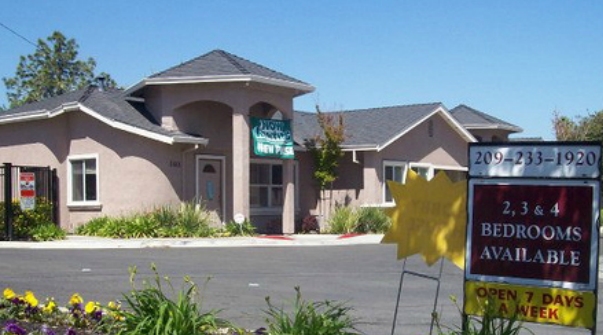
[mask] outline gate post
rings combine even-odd
[[[59,208],[58,185],[58,181],[57,170],[56,168],[52,169],[49,167],[50,174],[49,178],[50,186],[49,190],[50,196],[50,200],[52,204],[52,213],[51,217],[56,226],[60,227],[59,212]]]
[[[6,233],[6,237],[8,241],[12,241],[13,235],[13,220],[12,197],[12,163],[4,163],[4,185],[5,215]]]

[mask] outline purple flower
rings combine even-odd
[[[92,313],[92,319],[97,320],[95,321],[100,321],[102,319],[103,315],[103,314],[102,310],[98,309]]]
[[[68,328],[68,329],[65,334],[66,335],[77,335],[74,329],[72,328]]]
[[[26,330],[15,323],[17,322],[13,320],[9,320],[5,325],[5,331],[7,334],[16,335],[26,335]]]
[[[262,327],[261,327],[256,330],[255,329],[254,335],[266,335],[268,334],[266,330],[266,328]]]
[[[56,335],[56,334],[53,329],[48,326],[49,325],[43,324],[41,328],[41,331],[43,335]]]
[[[14,298],[10,300],[13,304],[17,305],[24,304],[24,302],[21,298],[17,297],[14,297]]]

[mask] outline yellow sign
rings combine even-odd
[[[488,310],[501,317],[508,318],[517,317],[518,320],[533,322],[554,324],[592,329],[595,323],[595,313],[596,299],[594,293],[590,291],[578,291],[556,288],[532,287],[493,283],[466,281],[465,286],[465,305],[464,310],[466,314],[483,316],[484,311]]]
[[[466,182],[452,183],[444,172],[439,172],[432,180],[428,181],[409,169],[405,185],[388,180],[388,186],[397,205],[386,213],[392,218],[392,226],[382,239],[381,243],[394,243],[398,244],[397,253],[399,259],[420,253],[428,265],[432,265],[442,257],[446,257],[460,268],[464,268],[465,249],[466,213]]]

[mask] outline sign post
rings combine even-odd
[[[526,321],[584,328],[596,333],[598,265],[600,176],[601,144],[590,142],[518,142],[497,145],[482,143],[471,144],[469,148],[468,215],[465,278],[464,313],[472,315],[483,313],[485,302],[492,305],[497,315]]]

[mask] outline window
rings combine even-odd
[[[426,164],[410,163],[410,168],[420,176],[427,180],[429,180],[433,178],[434,174],[434,170],[432,165],[430,164]]]
[[[250,206],[257,208],[280,207],[283,205],[283,168],[281,164],[263,163],[250,163]]]
[[[98,156],[74,156],[69,158],[69,203],[73,205],[93,205],[98,204],[99,197],[98,186]]]
[[[384,181],[392,180],[402,184],[406,183],[408,169],[412,170],[426,180],[431,180],[439,171],[444,171],[452,182],[456,182],[466,180],[467,176],[467,169],[462,167],[452,166],[437,166],[427,163],[408,163],[400,161],[384,161],[383,166],[383,171]],[[384,182],[384,202],[388,204],[393,204],[394,200],[388,188],[386,182]]]
[[[280,160],[253,159],[250,164],[250,206],[254,214],[265,213],[280,213],[284,204],[284,190],[283,186],[284,174],[283,166]],[[297,184],[297,162],[293,163],[293,179],[295,184]],[[295,186],[295,207],[298,208],[298,199],[299,189]]]
[[[384,169],[383,173],[384,177],[384,198],[386,203],[393,203],[393,198],[387,185],[386,181],[391,180],[400,183],[404,183],[407,165],[405,162],[393,161],[384,161]]]
[[[441,171],[443,171],[448,177],[451,181],[452,182],[456,182],[463,181],[467,179],[467,171],[463,170],[441,169],[438,168],[434,170],[434,176]]]

